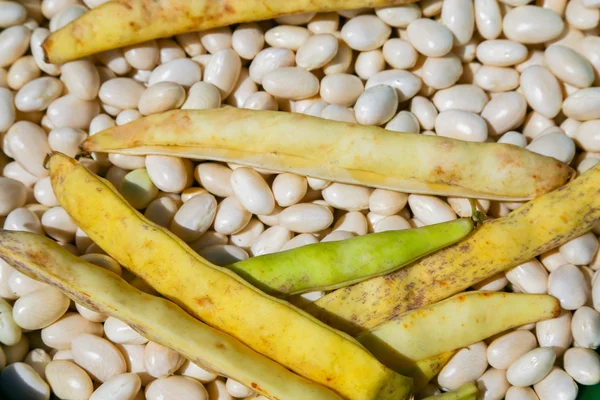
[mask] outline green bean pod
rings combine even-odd
[[[392,272],[428,254],[457,242],[473,230],[473,222],[469,219],[463,218],[447,222],[413,229],[381,232],[340,241],[312,244],[282,252],[256,257],[234,263],[227,267],[253,285],[270,294],[281,296],[297,294],[319,290],[330,290],[349,285],[377,276]]]

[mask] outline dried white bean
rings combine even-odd
[[[227,235],[235,234],[245,228],[249,222],[252,216],[252,213],[246,210],[239,200],[234,196],[230,196],[221,201],[217,208],[214,224],[214,231]]]
[[[350,19],[344,25],[341,31],[341,35],[344,40],[352,49],[360,51],[367,51],[376,49],[382,46],[391,33],[391,28],[374,15],[361,15]]]
[[[506,371],[493,368],[490,368],[476,381],[480,391],[478,396],[484,400],[501,400],[505,398],[506,393],[511,386],[506,377]]]
[[[232,396],[238,398],[244,398],[252,395],[253,391],[240,383],[230,378],[228,378],[226,382],[226,388],[228,393]]]
[[[561,307],[567,310],[576,310],[586,303],[590,294],[590,289],[585,277],[579,268],[573,265],[567,264],[550,273],[548,281],[548,293],[559,299],[561,303]]]
[[[359,53],[356,59],[354,67],[356,73],[361,79],[366,80],[370,79],[371,77],[384,70],[386,61],[383,54],[381,50],[377,49],[377,50],[368,51]]]
[[[438,376],[438,382],[441,387],[448,390],[454,390],[465,383],[477,380],[483,375],[488,365],[486,355],[487,347],[484,342],[479,342],[462,349],[457,352],[444,367],[440,372]]]
[[[200,65],[192,60],[185,58],[180,58],[161,64],[152,71],[148,84],[150,86],[160,82],[174,82],[179,84],[184,87],[190,87],[197,82],[201,80],[202,76]],[[215,78],[214,69],[211,73],[211,79]],[[229,68],[234,68],[236,64],[232,64]],[[214,65],[222,63],[215,61]],[[208,80],[206,82],[213,83]],[[231,85],[232,87],[236,80]]]
[[[324,77],[321,82],[320,89],[320,96],[326,103],[340,105],[346,107],[352,106],[363,92],[364,90],[364,86],[361,80],[356,76],[348,74],[331,74]]]
[[[293,205],[299,202],[305,195],[307,191],[307,181],[305,177],[289,173],[285,173],[283,174],[279,174],[274,180],[272,186],[273,195],[276,201],[280,206],[285,207]]]
[[[501,35],[502,29],[502,16],[497,0],[475,0],[474,3],[475,19],[477,30],[481,36],[487,39],[494,39]]]
[[[535,337],[530,331],[524,330],[518,330],[503,335],[495,340],[488,346],[487,353],[487,357],[489,364],[493,367],[501,370],[505,370],[523,355],[536,348],[537,342]]]
[[[441,21],[453,34],[455,45],[464,45],[471,40],[474,32],[475,25],[474,6],[472,0],[445,0],[443,3],[441,17]]]
[[[52,287],[47,287],[29,293],[19,298],[15,303],[13,307],[13,319],[22,328],[31,330],[38,329],[42,329],[50,325],[59,319],[68,309],[70,302],[68,298],[59,290]]]
[[[563,30],[564,24],[563,20],[553,11],[540,7],[527,5],[522,7],[518,7],[511,10],[506,14],[503,20],[503,31],[508,39],[527,44],[533,44],[542,43],[557,38]]]
[[[452,109],[461,110],[476,113],[481,113],[489,100],[487,94],[480,88],[474,85],[466,84],[459,84],[446,89],[437,91],[432,100],[435,105],[440,112]],[[424,129],[430,129],[434,126],[430,128],[423,126]]]
[[[66,398],[76,400],[86,400],[90,398],[94,389],[91,379],[84,370],[71,361],[63,360],[57,360],[49,363],[45,370],[47,379],[54,394],[60,398]]]
[[[281,249],[288,241],[292,239],[293,233],[283,226],[274,225],[267,229],[255,240],[250,249],[252,256],[260,256],[260,255],[273,253],[281,250]]]
[[[541,347],[530,351],[520,357],[510,365],[506,372],[508,381],[515,386],[523,387],[530,386],[539,382],[550,372],[557,356],[551,347]]]
[[[20,58],[13,63],[8,71],[7,78],[7,83],[10,88],[14,90],[18,90],[27,83],[41,76],[41,72],[33,57],[34,56],[24,56]],[[0,2],[0,8],[3,2]]]
[[[578,387],[571,377],[564,371],[556,367],[554,367],[544,379],[538,383],[534,385],[534,389],[540,400],[552,400],[556,399],[567,400],[575,400],[578,392]]]
[[[358,98],[354,107],[356,119],[360,124],[367,125],[380,125],[385,123],[391,119],[396,112],[398,105],[398,96],[397,91],[394,87],[384,84],[368,87]]]
[[[285,99],[296,100],[304,99],[313,96],[319,92],[319,81],[313,74],[299,67],[280,67],[269,72],[264,75],[262,80],[262,84],[265,90],[274,96]]]
[[[204,233],[205,233],[212,224],[216,215],[217,205],[216,198],[212,195],[207,193],[197,195],[192,198],[183,204],[176,213],[170,226],[170,230],[186,242],[191,242],[198,239]]]
[[[154,342],[150,342],[145,346],[144,355],[144,365],[147,372],[152,376],[158,378],[165,378],[179,369],[185,360],[179,353],[173,350]]]
[[[173,376],[165,378],[157,379],[145,388],[145,399],[150,400],[175,399],[204,400],[208,400],[208,393],[201,383],[191,378],[180,376]]]
[[[591,263],[599,247],[598,240],[594,234],[590,232],[588,232],[560,246],[560,253],[568,263],[576,265],[587,265]]]
[[[592,308],[584,306],[574,312],[571,323],[572,332],[575,343],[580,347],[595,349],[600,345],[600,314]]]
[[[105,382],[112,377],[126,372],[126,364],[123,356],[116,347],[107,340],[95,335],[85,333],[78,336],[72,340],[71,347],[72,352],[75,363],[87,371],[94,380],[101,382]]]
[[[331,61],[338,51],[338,39],[334,36],[330,34],[318,34],[310,37],[298,49],[296,55],[296,63],[298,66],[310,71],[311,70],[321,68]]]
[[[460,110],[448,110],[438,114],[435,124],[436,133],[440,136],[448,137],[466,141],[483,142],[487,140],[487,126],[485,120],[476,114]]]
[[[449,53],[453,46],[453,36],[452,31],[440,23],[426,18],[421,18],[411,22],[407,28],[408,39],[417,51],[422,54],[429,57],[440,57]]]
[[[428,225],[444,222],[456,219],[456,215],[450,206],[442,200],[434,196],[411,194],[408,197],[408,203],[411,210],[416,218]]]
[[[542,294],[547,292],[548,288],[548,273],[537,259],[532,259],[532,260],[506,271],[506,277],[511,283],[519,288],[519,290],[525,293],[535,293]]]
[[[232,32],[229,26],[225,26],[223,27],[219,27],[206,30],[199,33],[201,43],[206,49],[209,53],[214,54],[219,51],[225,49],[230,49],[232,46]]]
[[[414,4],[409,4],[405,5],[393,6],[380,8],[375,10],[376,14],[382,21],[391,26],[399,28],[405,28],[413,21],[421,17],[422,13],[418,5]]]
[[[564,360],[564,369],[574,380],[583,385],[597,385],[600,381],[600,356],[594,351],[590,349],[577,347],[579,348],[571,348],[565,352],[563,362]]]
[[[186,360],[179,369],[176,373],[179,375],[187,376],[195,379],[205,384],[213,381],[217,378],[217,374],[207,370],[188,360]]]
[[[410,69],[417,63],[418,55],[415,49],[408,41],[394,37],[393,39],[387,40],[383,46],[383,56],[386,62],[395,69]]]
[[[136,374],[130,373],[126,373],[124,374],[118,375],[111,378],[97,388],[89,398],[89,400],[134,400],[141,387],[141,379]]]
[[[572,161],[575,155],[576,147],[574,141],[563,133],[559,131],[554,131],[546,134],[541,134],[529,144],[526,148],[533,152],[551,157],[568,164]]]
[[[509,131],[519,126],[524,120],[527,108],[527,102],[524,96],[516,92],[503,92],[491,99],[486,105],[480,115],[488,122],[488,133],[491,135],[500,135]]]
[[[145,338],[128,325],[121,321],[113,317],[108,317],[104,324],[104,332],[107,338],[114,343],[124,344],[139,345],[147,343],[148,339]]]
[[[338,50],[335,56],[323,67],[323,71],[326,75],[340,73],[344,73],[349,72],[351,64],[353,60],[353,50],[342,40],[338,40]]]

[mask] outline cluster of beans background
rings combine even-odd
[[[44,63],[40,43],[53,31],[103,2],[98,0],[0,1],[0,140],[5,164],[0,179],[0,227],[48,235],[76,255],[118,273],[142,290],[152,290],[122,268],[79,229],[56,201],[42,160],[52,149],[75,157],[80,143],[90,134],[171,108],[200,109],[234,107],[303,113],[328,119],[380,126],[390,130],[451,137],[462,140],[507,142],[570,163],[581,173],[600,161],[600,49],[598,0],[427,0],[411,5],[379,9],[297,15],[180,35],[107,52],[59,66]],[[209,261],[222,265],[238,260],[322,241],[339,240],[368,233],[426,225],[472,215],[467,199],[434,197],[367,188],[213,162],[198,162],[170,157],[91,154],[80,161],[115,185],[132,205],[156,223],[168,228]],[[165,347],[149,342],[123,323],[75,304],[55,289],[27,278],[0,260],[0,343],[0,380],[19,382],[37,391],[37,398],[47,398],[50,392],[62,399],[227,399],[248,397],[252,392],[236,382],[203,370]],[[482,399],[576,399],[577,383],[588,385],[600,382],[600,359],[595,350],[600,344],[600,296],[597,230],[479,284],[476,289],[551,294],[560,300],[563,311],[559,318],[525,326],[460,350],[418,398],[478,380]],[[479,200],[477,206],[491,217],[502,217],[521,204]],[[317,300],[322,291],[292,298],[295,304]]]

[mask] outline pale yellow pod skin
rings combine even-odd
[[[521,264],[590,230],[600,219],[600,165],[597,165],[566,185],[552,192],[534,199],[504,217],[485,223],[465,240],[441,250],[415,263],[387,276],[374,278],[356,285],[337,290],[321,298],[306,310],[331,325],[346,332],[356,334],[372,328],[406,311],[427,306],[463,291],[474,284],[498,273]]]
[[[9,264],[24,274],[57,287],[76,302],[94,310],[108,314],[128,324],[148,339],[172,348],[199,365],[234,379],[273,399],[306,399],[341,400],[340,396],[322,386],[296,375],[275,362],[259,354],[232,337],[206,325],[191,316],[170,301],[143,293],[112,272],[82,260],[65,250],[55,242],[43,236],[24,232],[0,230],[0,255]]]
[[[48,161],[53,190],[59,202],[88,236],[122,265],[149,283],[154,289],[206,323],[238,339],[256,351],[276,361],[302,376],[324,385],[350,400],[385,399],[401,400],[409,397],[412,380],[396,373],[384,366],[353,338],[328,326],[288,303],[265,294],[249,284],[229,270],[211,264],[198,255],[173,234],[149,221],[127,203],[109,182],[96,176],[72,158],[56,152]]]
[[[459,294],[430,306],[407,312],[368,331],[357,336],[357,340],[373,353],[380,361],[397,371],[405,365],[450,351],[465,347],[515,327],[534,322],[557,317],[560,312],[560,302],[554,297],[547,295],[478,291],[472,291]]]
[[[296,0],[292,1],[270,0],[115,0],[102,4],[49,36],[43,45],[47,61],[54,64],[59,64],[92,54],[158,38],[168,37],[178,34],[245,22],[264,20],[295,13],[320,12],[355,9],[365,7],[378,7],[411,3],[415,0]]]
[[[128,124],[108,129],[89,137],[82,145],[87,152],[104,152],[136,155],[145,154],[157,154],[232,162],[277,171],[285,171],[316,178],[412,193],[518,201],[530,199],[561,186],[573,175],[573,169],[556,160],[508,144],[466,142],[443,137],[393,132],[377,127],[327,120],[302,114],[229,108],[209,110],[176,110],[139,119]]]

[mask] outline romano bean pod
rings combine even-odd
[[[289,304],[262,293],[230,271],[211,264],[198,255],[171,232],[150,222],[129,205],[109,182],[94,175],[77,161],[59,153],[54,153],[48,163],[54,192],[58,200],[82,230],[118,262],[143,279],[156,290],[184,308],[194,316],[238,339],[255,350],[271,358],[301,375],[329,387],[350,400],[385,399],[408,399],[412,380],[395,373],[381,364],[357,342],[350,337],[329,327]],[[268,323],[269,318],[277,323]]]
[[[425,255],[456,242],[472,231],[473,223],[468,219],[460,219],[454,221],[413,229],[383,232],[340,241],[307,245],[299,248],[252,258],[231,264],[227,267],[250,283],[266,292],[276,295],[287,295],[303,293],[318,290],[331,290],[393,271]]]
[[[426,306],[448,297],[500,272],[524,263],[539,255],[589,231],[600,220],[600,165],[596,165],[570,183],[552,192],[539,197],[515,210],[506,216],[483,224],[474,234],[462,241],[439,251],[411,265],[389,275],[371,279],[348,288],[339,289],[321,298],[306,310],[339,329],[355,334],[374,327],[405,311]]]
[[[512,146],[492,143],[472,143],[434,136],[397,133],[373,126],[365,126],[322,119],[301,114],[226,108],[211,110],[176,110],[139,119],[128,124],[108,129],[89,137],[82,145],[86,151],[139,155],[156,154],[231,162],[276,171],[282,171],[345,183],[358,184],[410,193],[430,194],[518,201],[530,199],[559,187],[573,175],[573,169],[553,159]]]
[[[538,321],[557,317],[560,311],[559,301],[551,296],[497,292],[473,291],[456,295],[448,299],[420,309],[409,311],[357,336],[357,340],[373,353],[377,358],[392,369],[397,370],[404,365],[443,353],[465,347],[512,328]]]
[[[166,344],[194,362],[237,380],[272,399],[304,399],[306,395],[313,399],[341,400],[339,396],[327,389],[289,371],[280,365],[256,352],[230,336],[202,323],[168,300],[146,294],[136,289],[114,273],[84,261],[69,253],[49,238],[29,233],[0,230],[0,256],[16,269],[58,288],[78,303],[120,319],[154,342]]]
[[[191,2],[187,0],[176,0],[153,2],[142,0],[117,0],[108,2],[95,8],[73,22],[54,33],[44,42],[43,46],[47,60],[52,63],[59,64],[85,56],[107,50],[188,32],[224,26],[237,23],[263,20],[288,14],[356,9],[363,7],[376,7],[408,3],[412,0],[298,0],[291,2],[284,2],[277,0],[231,0],[227,1],[203,0]]]

